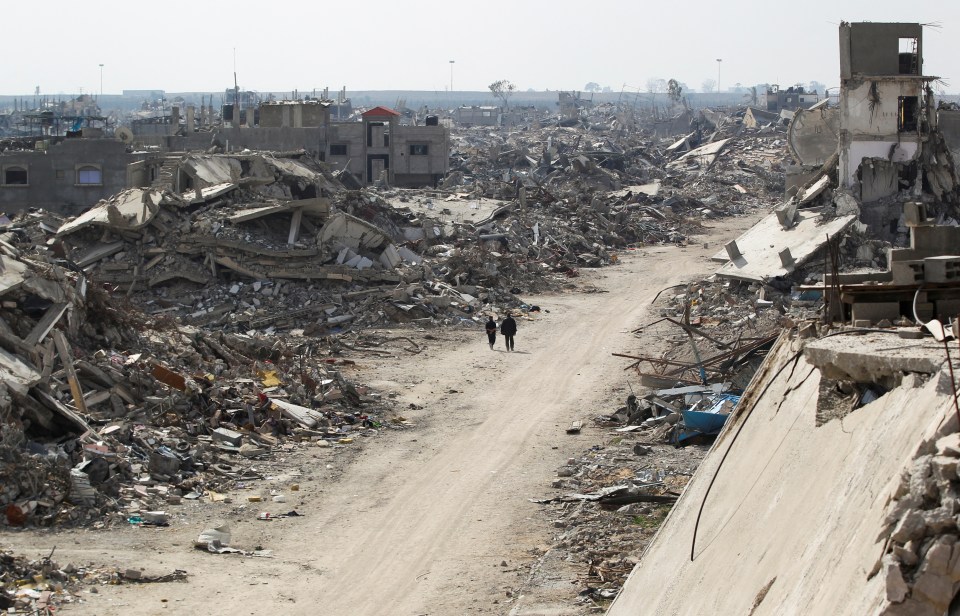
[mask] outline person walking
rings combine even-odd
[[[490,315],[485,327],[488,338],[489,345],[491,350],[493,350],[496,339],[497,329],[497,325],[492,315]]]
[[[510,314],[501,322],[501,334],[504,336],[505,342],[508,352],[514,350],[514,337],[517,331],[517,326],[516,322]]]

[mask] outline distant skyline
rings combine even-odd
[[[897,21],[936,24],[924,29],[924,74],[942,77],[947,83],[934,86],[948,93],[960,92],[960,1],[909,5],[889,0],[819,1],[777,4],[734,0],[723,3],[698,0],[676,5],[607,0],[585,3],[568,0],[468,3],[369,0],[351,6],[299,1],[269,3],[238,0],[229,4],[170,1],[150,4],[103,0],[81,5],[63,0],[47,0],[41,19],[35,4],[15,3],[4,7],[4,35],[9,56],[0,86],[0,95],[32,95],[37,85],[43,95],[68,95],[101,92],[111,94],[134,89],[161,89],[167,91],[220,91],[233,85],[235,47],[238,85],[244,90],[269,91],[355,90],[419,90],[444,92],[452,85],[454,91],[483,91],[494,81],[507,78],[521,90],[581,90],[590,81],[614,90],[646,91],[648,79],[676,79],[701,92],[705,80],[718,81],[723,91],[735,84],[779,83],[782,87],[818,80],[830,87],[839,85],[838,28],[840,21]]]

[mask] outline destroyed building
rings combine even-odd
[[[499,126],[502,118],[502,109],[497,106],[461,106],[456,109],[456,120],[458,125],[462,127],[467,128],[474,126]]]
[[[893,224],[895,231],[900,214],[897,207],[884,208],[885,199],[911,190],[917,196],[921,190],[929,190],[934,204],[955,204],[956,173],[949,161],[949,153],[938,130],[931,83],[938,78],[923,74],[923,31],[919,24],[856,23],[842,25],[840,31],[841,86],[840,101],[839,183],[841,188],[851,191],[865,207],[861,218],[878,235]]]
[[[774,84],[766,90],[766,111],[773,112],[779,112],[783,110],[794,110],[808,108],[814,105],[820,100],[817,92],[807,92],[803,86],[793,86],[786,89],[780,89],[779,85]]]
[[[760,288],[758,298],[775,298],[778,287],[799,304],[816,305],[816,313],[787,312],[782,332],[730,414],[712,448],[612,606],[608,614],[746,613],[753,614],[811,613],[943,616],[956,613],[960,588],[960,548],[957,523],[960,416],[955,348],[960,336],[960,236],[955,210],[956,168],[934,113],[929,77],[922,73],[922,28],[921,24],[844,23],[840,24],[841,92],[836,115],[821,104],[796,114],[790,133],[792,155],[808,172],[778,209],[728,246],[719,279],[751,281]],[[698,593],[675,592],[695,585]]]

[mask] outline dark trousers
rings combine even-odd
[[[509,351],[514,350],[514,335],[503,334],[505,341],[506,346]]]
[[[493,345],[496,341],[496,333],[494,332],[492,333],[488,333],[488,340],[490,345]]]

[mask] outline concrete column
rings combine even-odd
[[[782,266],[786,269],[791,269],[795,263],[789,248],[786,248],[778,253]]]
[[[731,240],[725,244],[725,249],[728,255],[728,258],[732,261],[738,258],[742,257],[742,255],[735,240]]]
[[[186,129],[188,133],[194,132],[195,128],[195,107],[191,105],[187,107],[186,114]]]

